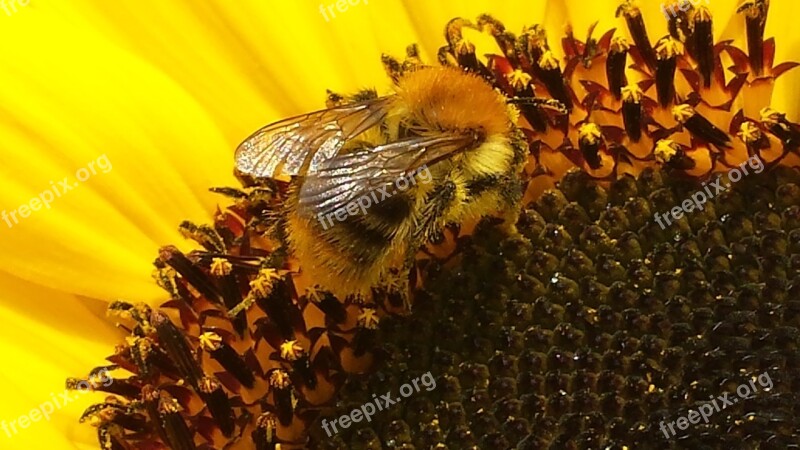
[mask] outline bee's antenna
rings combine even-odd
[[[562,114],[567,114],[568,111],[565,105],[559,101],[554,99],[549,99],[537,97],[513,97],[507,101],[509,104],[520,105],[539,106],[555,110]]]

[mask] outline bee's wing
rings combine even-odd
[[[235,155],[235,165],[240,172],[256,177],[274,178],[283,175],[291,176],[312,173],[325,161],[335,156],[345,143],[366,130],[380,123],[386,115],[387,106],[392,97],[381,97],[372,100],[330,108],[282,120],[266,126],[255,132],[237,147]]]
[[[305,179],[299,193],[298,212],[311,216],[324,215],[344,207],[349,203],[380,188],[384,188],[399,179],[410,176],[414,171],[443,160],[458,152],[472,148],[480,138],[473,133],[441,133],[430,136],[417,136],[396,141],[363,150],[338,155],[324,162],[318,170]]]

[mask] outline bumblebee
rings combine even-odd
[[[509,227],[514,225],[523,186],[520,174],[529,148],[525,137],[515,124],[516,108],[480,76],[452,67],[419,67],[398,77],[393,95],[379,96],[373,91],[364,91],[353,97],[330,103],[326,109],[282,120],[259,129],[238,146],[234,157],[237,171],[256,178],[291,178],[291,190],[282,213],[289,248],[309,278],[341,299],[349,295],[365,295],[374,287],[391,284],[387,281],[397,274],[407,277],[417,251],[450,224],[457,224],[504,212]]]

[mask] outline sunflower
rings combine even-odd
[[[708,379],[650,379],[645,347],[664,357],[655,363],[693,374],[714,363],[739,372],[692,332],[707,329],[725,310],[738,316],[710,338],[779,353],[790,386],[794,346],[791,285],[797,266],[778,233],[760,235],[760,250],[788,258],[778,281],[760,279],[761,264],[714,255],[707,243],[690,242],[667,248],[659,231],[632,237],[642,223],[599,216],[607,202],[619,217],[666,207],[689,193],[671,181],[676,174],[697,178],[753,155],[791,165],[797,130],[796,73],[787,64],[799,49],[788,33],[793,5],[788,1],[696,1],[691,11],[617,1],[525,3],[455,2],[411,5],[381,0],[312,4],[120,2],[111,8],[90,2],[44,3],[5,0],[2,14],[4,137],[3,250],[8,259],[3,354],[8,359],[0,436],[10,448],[97,448],[97,435],[107,448],[123,448],[129,442],[167,442],[176,449],[190,442],[261,442],[326,442],[317,419],[344,414],[371,394],[393,388],[432,367],[420,362],[434,360],[439,389],[375,423],[333,437],[331,448],[460,448],[517,444],[532,448],[571,442],[639,443],[658,438],[636,397],[644,391],[651,402],[670,406],[664,386],[679,385],[669,395],[719,394],[733,382],[710,387]],[[532,178],[520,227],[522,241],[511,240],[481,226],[465,251],[478,262],[455,270],[432,263],[421,270],[430,282],[424,295],[439,301],[419,304],[420,318],[377,317],[371,305],[343,304],[312,288],[297,291],[283,271],[212,256],[236,253],[229,240],[242,234],[242,218],[258,231],[257,212],[273,200],[252,189],[220,191],[236,198],[226,201],[207,187],[233,186],[231,150],[248,132],[274,119],[320,108],[327,88],[348,93],[364,86],[390,87],[379,55],[398,55],[414,42],[409,59],[462,65],[486,77],[511,96],[526,96],[530,87],[572,109],[568,121],[521,109],[529,129],[542,135],[527,172]],[[771,312],[740,305],[754,300],[736,283],[739,307],[688,309],[707,299],[695,288],[665,310],[636,315],[619,274],[652,247],[661,269],[676,269],[675,248],[698,254],[755,282],[770,281],[768,305],[786,304]],[[748,210],[751,204],[797,205],[790,188],[753,177],[752,194],[738,190],[715,201],[718,216],[733,214],[725,230],[702,229],[710,239],[791,219],[790,211]],[[251,344],[234,339],[241,326],[199,329],[197,315],[174,304],[158,309],[165,299],[189,297],[205,302],[201,312],[223,324],[233,305],[218,290],[227,280],[254,297],[246,318],[268,343],[248,354]],[[781,446],[795,435],[768,427],[793,423],[779,414],[764,416],[762,406],[727,416],[716,424]],[[587,381],[626,393],[621,398],[562,395],[563,377],[581,368]],[[175,380],[174,388],[153,392],[127,377],[151,366],[134,364],[137,351],[149,352],[160,375]],[[121,343],[109,387],[96,375],[70,379],[67,385],[100,392],[83,395],[65,391],[63,380],[100,364],[110,345]],[[485,324],[469,348],[432,347],[437,320],[449,320],[445,329],[457,334]],[[682,139],[668,140],[623,107],[649,101],[650,120],[681,126]],[[568,307],[582,275],[596,273],[601,286],[579,286],[597,298],[574,311]],[[245,416],[238,395],[251,381],[270,396]],[[495,288],[508,298],[461,311],[453,299],[486,294]],[[311,361],[307,352],[325,329],[333,351]],[[554,432],[537,435],[531,429],[569,426],[573,420],[585,431],[579,438]],[[186,354],[203,354],[217,376],[198,375]],[[628,197],[648,203],[659,188],[671,191],[646,209],[624,210]],[[677,280],[656,272],[635,275],[669,291]],[[515,60],[516,46],[504,47],[510,34],[525,38],[527,63]],[[666,341],[653,338],[658,317],[677,326]],[[127,338],[101,317],[108,305],[131,334]],[[595,347],[574,344],[587,341],[586,323],[602,324]],[[613,131],[631,140],[637,129],[645,143],[616,148]],[[759,345],[735,341],[737,331],[762,332]],[[580,401],[622,422],[577,413]],[[626,378],[590,370],[638,365]],[[333,410],[293,408],[317,394],[316,404],[335,404]],[[248,380],[252,358],[276,362]],[[764,321],[780,313],[780,336],[768,335]],[[459,277],[494,273],[486,286],[474,286]],[[614,56],[636,70],[605,73]],[[553,130],[559,121],[569,129],[570,149]],[[547,296],[542,274],[549,276],[560,301]],[[573,270],[558,272],[551,266],[567,256]],[[525,295],[507,275],[523,273]],[[403,68],[403,58],[386,57],[383,65]],[[76,423],[78,416],[98,425],[99,433]],[[622,337],[611,332],[624,324],[636,333]],[[796,174],[783,173],[780,183],[797,184]],[[164,243],[182,243],[185,236],[197,242],[178,249]],[[597,259],[604,244],[617,258]],[[580,236],[582,248],[571,253],[566,247]],[[629,433],[628,422],[643,426],[648,432]],[[706,28],[714,43],[693,38]],[[613,295],[622,307],[600,308]],[[376,354],[383,360],[380,372],[371,373]],[[291,300],[283,305],[263,301],[273,296]],[[415,336],[403,331],[411,325],[425,331]],[[594,234],[585,239],[580,233],[590,223]],[[697,356],[706,366],[685,368]],[[719,438],[720,427],[700,431]],[[681,223],[683,233],[702,225]],[[760,423],[768,433],[761,435],[751,429]],[[728,160],[717,148],[732,147]],[[524,416],[542,409],[535,422]],[[156,283],[150,277],[156,254]],[[464,285],[448,298],[449,287]],[[153,332],[160,346],[149,347]],[[680,265],[683,274],[701,275]]]

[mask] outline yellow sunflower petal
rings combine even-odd
[[[101,365],[104,357],[108,352],[108,342],[119,340],[119,335],[109,322],[98,316],[97,307],[102,310],[103,305],[95,301],[95,309],[77,298],[2,275],[0,283],[5,288],[0,303],[0,348],[4,369],[0,377],[0,394],[4,400],[0,404],[0,448],[27,449],[51,449],[96,448],[96,432],[91,426],[78,424],[77,419],[86,407],[102,399],[103,395],[95,393],[85,394],[65,391],[65,379],[76,374],[86,374],[87,368]]]
[[[94,28],[73,23],[45,4],[30,4],[30,10],[20,11],[0,29],[0,39],[17,42],[6,48],[0,66],[0,104],[0,139],[5,145],[3,167],[0,171],[0,210],[7,211],[0,219],[0,251],[15,263],[6,270],[22,278],[66,291],[98,298],[120,295],[132,298],[150,298],[158,295],[149,279],[149,264],[159,244],[180,240],[174,226],[185,218],[205,221],[218,199],[207,192],[207,187],[234,183],[230,174],[231,142],[227,142],[203,107],[180,86],[145,59],[114,45]],[[94,173],[77,171],[95,166]],[[53,196],[49,209],[42,204]]]

